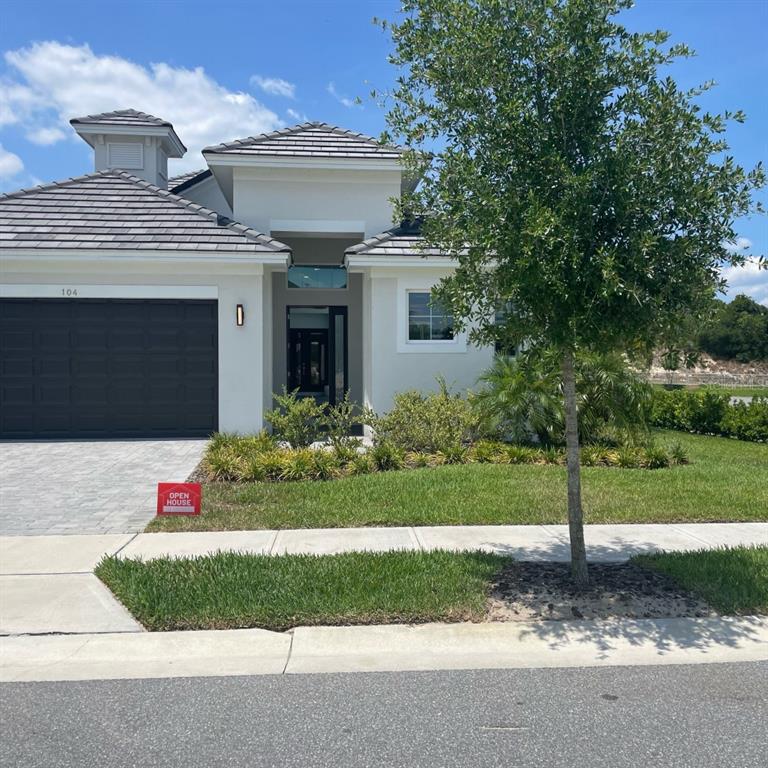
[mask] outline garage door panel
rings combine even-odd
[[[46,328],[41,329],[38,334],[35,344],[38,349],[42,351],[49,351],[58,353],[69,348],[71,341],[71,331],[67,328]],[[33,343],[30,339],[25,346],[29,348],[29,344]]]
[[[89,328],[79,327],[73,330],[71,343],[74,349],[81,350],[88,352],[97,352],[102,353],[109,348],[109,342],[107,330],[103,328]]]
[[[218,427],[217,307],[215,301],[145,300],[4,299],[0,301],[0,339],[11,341],[0,348],[0,437],[95,437],[206,436]]]
[[[35,399],[35,386],[31,383],[25,386],[21,385],[3,385],[0,391],[0,395],[4,402],[8,403],[9,407],[16,407],[29,405],[34,403]]]
[[[4,330],[0,334],[0,346],[5,350],[26,350],[35,344],[34,331],[19,328]]]
[[[68,384],[64,384],[40,382],[36,388],[37,401],[43,406],[58,407],[68,407],[71,400],[72,393],[72,389]]]
[[[49,301],[36,303],[34,311],[35,317],[34,319],[40,322],[47,322],[56,323],[69,322],[73,314],[71,304],[65,301]],[[28,319],[24,303],[20,302],[15,309],[13,316]]]
[[[60,376],[70,375],[72,370],[72,358],[68,356],[56,355],[57,356],[40,354],[36,359],[32,357],[33,367],[41,377]]]
[[[138,351],[142,349],[146,346],[145,333],[143,328],[127,327],[112,327],[109,331],[109,342],[111,347],[123,350]]]
[[[33,357],[22,357],[14,358],[9,355],[0,361],[0,375],[7,376],[33,376],[35,372],[35,362]]]

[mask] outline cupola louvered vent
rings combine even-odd
[[[109,168],[113,168],[129,170],[134,170],[143,169],[144,165],[143,150],[143,144],[138,142],[132,142],[128,143],[109,143],[107,148],[108,150],[108,164]]]

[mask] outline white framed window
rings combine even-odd
[[[396,328],[392,329],[396,334],[396,352],[406,354],[440,354],[467,354],[469,347],[467,330],[457,331],[450,312],[436,304],[430,306],[432,289],[445,274],[445,271],[430,270],[427,274],[398,274],[395,283],[396,299],[396,317],[391,318],[396,322]],[[385,332],[382,327],[382,333],[390,332],[391,320]]]
[[[455,337],[453,317],[449,310],[433,299],[429,291],[408,290],[407,295],[408,321],[408,342],[453,342]]]
[[[138,142],[127,142],[123,143],[107,143],[107,163],[110,168],[124,169],[128,170],[133,169],[143,169],[144,165],[143,144]]]

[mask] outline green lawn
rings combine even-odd
[[[412,552],[388,552],[384,553],[348,553],[330,556],[300,555],[265,556],[227,553],[189,559],[161,559],[144,562],[106,557],[97,567],[96,574],[147,629],[155,631],[257,627],[279,631],[302,625],[326,625],[473,621],[483,619],[492,579],[508,559],[486,553]]]
[[[95,573],[148,630],[157,631],[258,627],[282,632],[296,626],[475,621],[486,620],[488,597],[498,573],[512,560],[488,553],[422,552],[390,552],[381,553],[357,552],[323,556],[309,555],[270,556],[225,552],[203,557],[141,561],[104,557]],[[683,588],[698,594],[720,612],[728,614],[768,614],[768,547],[663,554],[633,558],[638,565],[665,572]]]
[[[474,464],[391,472],[326,481],[240,484],[214,483],[204,486],[203,513],[200,517],[158,518],[149,524],[147,531],[220,530],[365,526],[564,523],[566,519],[565,469],[555,466]],[[658,435],[662,441],[680,441],[689,453],[691,464],[656,470],[593,467],[583,469],[583,489],[587,523],[620,523],[746,521],[768,521],[768,445],[664,431]]]
[[[721,612],[729,614],[768,614],[768,546],[756,547],[739,547],[718,550],[642,555],[632,558],[637,564],[665,573],[686,589],[697,594]]]

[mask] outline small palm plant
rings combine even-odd
[[[554,353],[548,351],[538,354],[524,353],[513,359],[498,357],[492,368],[480,378],[481,387],[471,398],[485,431],[515,442],[534,442],[546,445],[560,445],[564,443],[564,412],[560,366]],[[634,438],[645,433],[651,397],[651,387],[630,369],[621,355],[585,353],[576,357],[576,368],[580,437],[582,443],[594,442],[608,430],[619,431]]]

